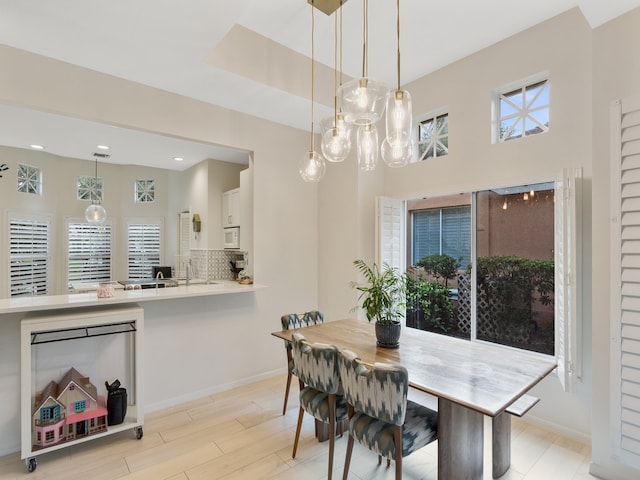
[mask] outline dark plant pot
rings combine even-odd
[[[378,346],[386,348],[397,348],[399,345],[399,341],[401,330],[401,326],[400,322],[395,322],[391,324],[385,324],[375,323],[375,331]]]

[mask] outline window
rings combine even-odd
[[[558,181],[480,191],[467,194],[408,201],[407,205],[410,234],[407,239],[408,259],[412,266],[408,271],[417,281],[408,297],[407,325],[449,335],[489,342],[555,356],[559,364],[559,377],[564,368],[573,369],[579,360],[570,338],[578,327],[575,322],[576,285],[564,272],[574,272],[576,218],[577,172],[566,172]],[[411,294],[416,293],[429,297],[420,302],[411,301]],[[422,259],[420,268],[414,267]]]
[[[55,431],[48,431],[46,432],[45,433],[45,443],[50,443],[54,441],[55,439]]]
[[[470,261],[471,241],[471,205],[436,208],[417,210],[411,212],[412,238],[411,250],[412,254],[411,262],[414,266],[419,260],[428,255],[446,254],[457,260],[463,265],[468,265]]]
[[[545,132],[549,130],[549,81],[545,79],[537,82],[528,84],[524,86],[499,93],[497,100],[499,129],[498,130],[498,140],[501,142]]]
[[[161,240],[161,223],[143,223],[131,222],[127,225],[128,279],[143,279],[152,277],[152,266],[156,266],[160,265]]]
[[[155,184],[154,180],[136,180],[135,185],[135,203],[151,203],[155,201]]]
[[[81,222],[69,221],[67,228],[67,247],[68,255],[67,266],[68,282],[108,282],[111,278],[111,225],[107,223],[103,225],[97,225]]]
[[[51,421],[55,421],[59,420],[60,416],[60,409],[59,405],[48,407],[42,407],[41,412],[40,419],[43,424],[45,424]]]
[[[49,248],[49,221],[45,219],[10,218],[9,222],[10,296],[29,296],[46,295],[48,291]]]
[[[103,181],[101,177],[79,176],[77,186],[77,200],[85,200],[101,202],[103,201]]]
[[[78,401],[74,402],[73,406],[73,410],[75,413],[82,412],[86,409],[86,404],[87,404],[86,400],[80,400],[82,401]]]
[[[19,192],[40,195],[42,194],[42,175],[40,169],[38,168],[27,165],[19,164],[17,173],[18,183],[17,188]]]
[[[448,154],[448,114],[446,113],[418,122],[418,136],[419,158],[420,161],[430,158],[440,157]]]

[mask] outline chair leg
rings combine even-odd
[[[287,406],[290,389],[292,374],[290,370],[287,373],[287,379],[285,392],[283,408],[282,415],[285,415]]]
[[[295,458],[300,434],[304,411],[303,407],[300,407],[299,412],[298,420],[296,430],[292,455],[292,458]]]
[[[396,466],[395,471],[395,476],[396,480],[402,480],[402,452],[403,448],[402,443],[402,427],[396,424],[394,427],[395,459]]]
[[[347,480],[350,466],[350,462],[352,454],[352,451],[354,443],[354,438],[350,435],[352,434],[348,434],[348,440],[346,452],[344,468],[343,473],[343,480]]]
[[[327,479],[332,480],[333,461],[335,444],[336,428],[336,394],[329,394],[328,400],[329,404],[329,457],[328,472]]]

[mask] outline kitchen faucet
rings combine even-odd
[[[158,286],[158,279],[164,279],[164,275],[163,275],[162,271],[158,271],[155,278],[156,279],[155,286],[157,292]]]

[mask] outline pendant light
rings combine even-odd
[[[362,78],[357,78],[350,81],[341,86],[338,92],[344,117],[347,123],[358,125],[366,125],[376,123],[384,115],[386,99],[389,89],[384,83],[368,78],[368,0],[363,0],[363,14],[364,18],[363,35],[363,69]]]
[[[412,108],[411,97],[408,91],[401,90],[400,83],[400,0],[397,1],[397,89],[388,94],[386,108],[386,136],[381,146],[381,152],[383,160],[389,167],[401,167],[406,165],[409,161],[412,155]]]
[[[98,186],[97,163],[98,163],[97,156],[94,155],[95,159],[95,174],[93,188],[91,192],[91,196],[92,204],[87,207],[85,211],[85,218],[88,223],[93,224],[103,224],[106,220],[107,213],[100,203],[100,198],[98,194]]]
[[[340,44],[340,83],[342,83],[342,7],[342,0],[336,0],[336,8],[334,20],[334,116],[321,121],[321,128],[324,124],[321,146],[322,153],[327,160],[331,162],[341,162],[345,160],[351,151],[350,126],[346,123],[343,112],[338,110],[337,101],[338,65],[338,43]],[[340,41],[338,42],[338,14],[340,17]]]
[[[324,158],[315,151],[314,116],[314,66],[315,62],[314,47],[315,20],[314,15],[314,6],[312,0],[311,5],[311,121],[310,144],[310,149],[301,160],[299,166],[299,173],[302,179],[308,182],[317,182],[321,180],[325,174],[326,166]]]

